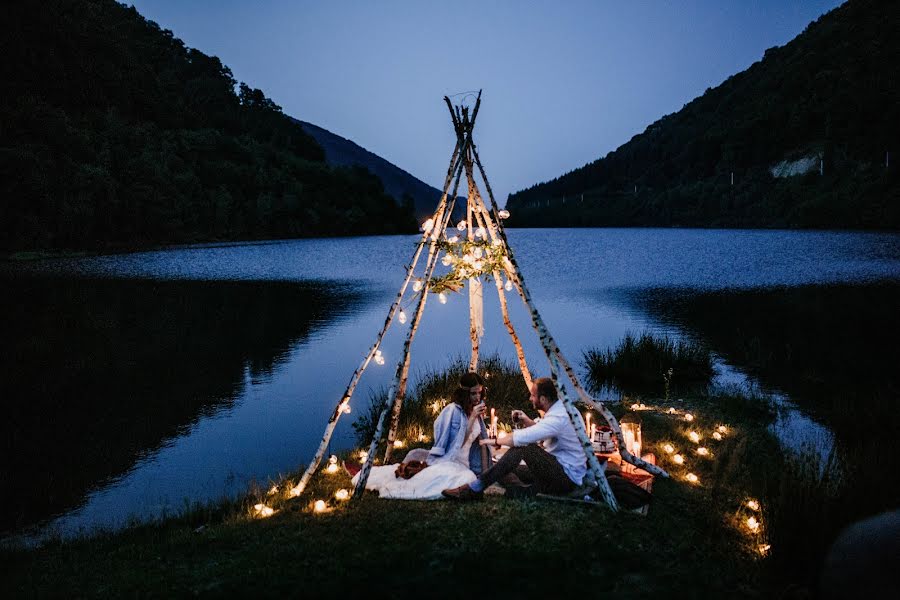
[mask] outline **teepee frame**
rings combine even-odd
[[[527,308],[549,364],[550,374],[587,458],[589,482],[597,486],[605,503],[615,512],[618,506],[593,450],[581,414],[568,395],[563,375],[571,382],[581,402],[604,417],[617,439],[622,459],[653,474],[669,477],[664,470],[629,454],[619,423],[603,403],[590,396],[580,383],[576,374],[549,332],[535,305],[510,247],[501,221],[502,217],[474,143],[472,135],[481,100],[480,91],[473,108],[453,106],[449,98],[444,98],[450,112],[457,139],[445,180],[442,195],[432,218],[427,221],[397,296],[373,345],[351,378],[346,390],[331,416],[318,450],[297,485],[290,492],[295,496],[301,494],[321,462],[339,418],[349,411],[349,403],[361,376],[372,359],[378,355],[381,342],[397,313],[424,249],[428,248],[423,273],[414,289],[421,287],[394,378],[379,412],[375,432],[353,493],[354,500],[362,496],[389,413],[390,417],[385,463],[390,460],[408,380],[412,343],[423,314],[427,299],[437,281],[433,277],[440,250],[453,243],[446,235],[463,173],[466,177],[467,195],[466,218],[466,237],[470,245],[480,236],[486,253],[503,258],[493,262],[490,272],[473,269],[468,279],[471,351],[470,370],[476,370],[478,365],[481,310],[482,275],[493,277],[497,291],[503,320],[514,346],[526,386],[531,390],[532,378],[521,343],[509,317],[505,291],[513,286]],[[490,202],[490,210],[485,204],[475,178],[476,167],[485,186]],[[502,284],[502,275],[507,277],[507,285]]]

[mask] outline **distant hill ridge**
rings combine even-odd
[[[512,194],[507,202],[510,226],[656,226],[739,227],[900,228],[900,143],[900,79],[897,75],[900,53],[900,3],[880,0],[852,0],[811,23],[802,34],[784,46],[768,49],[761,60],[685,105],[680,111],[663,117],[611,153],[555,179]]]
[[[380,178],[386,192],[402,203],[404,196],[409,196],[413,202],[415,216],[420,222],[432,215],[443,191],[425,183],[392,163],[351,141],[316,125],[301,120],[297,120],[307,134],[314,138],[325,152],[325,159],[328,164],[335,166],[346,166],[361,165]],[[465,206],[465,198],[459,198],[458,205]]]

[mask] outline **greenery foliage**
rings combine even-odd
[[[383,191],[382,182],[362,167],[328,168],[319,145],[259,90],[237,81],[219,59],[187,47],[170,32],[143,18],[134,9],[110,0],[49,0],[45,2],[5,3],[0,10],[0,78],[5,81],[0,110],[0,250],[51,249],[104,249],[181,242],[415,231],[410,204],[399,205]]]
[[[670,385],[691,386],[708,386],[714,373],[712,355],[706,347],[687,340],[674,341],[666,336],[657,336],[644,332],[639,337],[628,332],[615,349],[609,348],[604,351],[593,348],[583,352],[583,361],[587,374],[587,382],[590,388],[598,390],[606,386],[613,386],[625,392],[646,392],[658,394]]]
[[[762,60],[658,121],[609,154],[557,178],[511,195],[506,203],[512,214],[509,226],[635,226],[900,228],[900,181],[896,132],[900,130],[900,84],[894,74],[900,49],[896,28],[900,20],[900,4],[875,0],[851,0],[812,23],[791,43],[767,50]],[[795,176],[775,177],[769,169],[785,161],[791,162],[806,158],[813,169]]]

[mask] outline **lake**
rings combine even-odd
[[[374,342],[412,256],[418,236],[379,236],[179,247],[138,253],[0,264],[3,394],[2,532],[54,532],[64,535],[174,514],[193,504],[241,494],[252,481],[262,486],[310,461],[329,417],[353,373]],[[821,424],[816,405],[828,394],[861,403],[874,396],[896,402],[900,292],[900,234],[865,232],[654,229],[510,229],[509,241],[537,306],[563,352],[579,371],[583,350],[615,346],[625,333],[647,331],[702,341],[717,354],[718,382],[752,386],[780,396],[789,408],[776,425],[787,446],[828,443],[832,432]],[[413,345],[412,379],[425,370],[441,368],[469,352],[467,302],[464,294],[450,294],[446,305],[431,299]],[[332,441],[332,451],[354,447],[352,420],[367,409],[372,393],[389,385],[408,325],[395,323],[382,344],[385,365],[370,365]],[[485,287],[483,355],[497,353],[512,362],[516,359],[491,286]],[[521,302],[510,294],[510,311],[534,374],[548,375],[547,363]]]

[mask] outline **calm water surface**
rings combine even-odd
[[[415,235],[187,247],[122,255],[0,265],[0,279],[6,291],[1,322],[8,347],[0,372],[7,382],[4,412],[14,415],[4,426],[6,464],[3,468],[4,505],[12,506],[0,529],[18,533],[34,525],[64,534],[175,513],[191,503],[239,494],[254,480],[262,485],[310,460],[332,409],[381,327],[418,239]],[[583,349],[614,346],[626,332],[650,331],[702,339],[720,354],[719,382],[745,381],[746,370],[712,322],[675,307],[726,297],[713,311],[737,319],[765,304],[770,312],[745,326],[753,329],[788,317],[787,306],[796,306],[795,292],[819,299],[843,289],[836,311],[852,300],[887,315],[887,333],[896,332],[896,287],[900,279],[900,234],[841,232],[620,229],[510,230],[510,242],[543,318],[570,361],[578,365]],[[446,306],[430,301],[413,347],[413,372],[444,366],[455,357],[468,355],[468,309],[463,295],[451,295]],[[383,343],[385,366],[370,365],[351,404],[358,415],[367,407],[370,391],[388,385],[408,327],[395,324]],[[515,357],[490,286],[485,293],[485,332],[481,351]],[[777,425],[784,440],[819,442],[830,435],[803,411],[787,411]],[[534,372],[547,373],[546,361],[523,307],[515,300],[510,309]],[[341,422],[331,445],[335,450],[353,446],[352,415]]]

